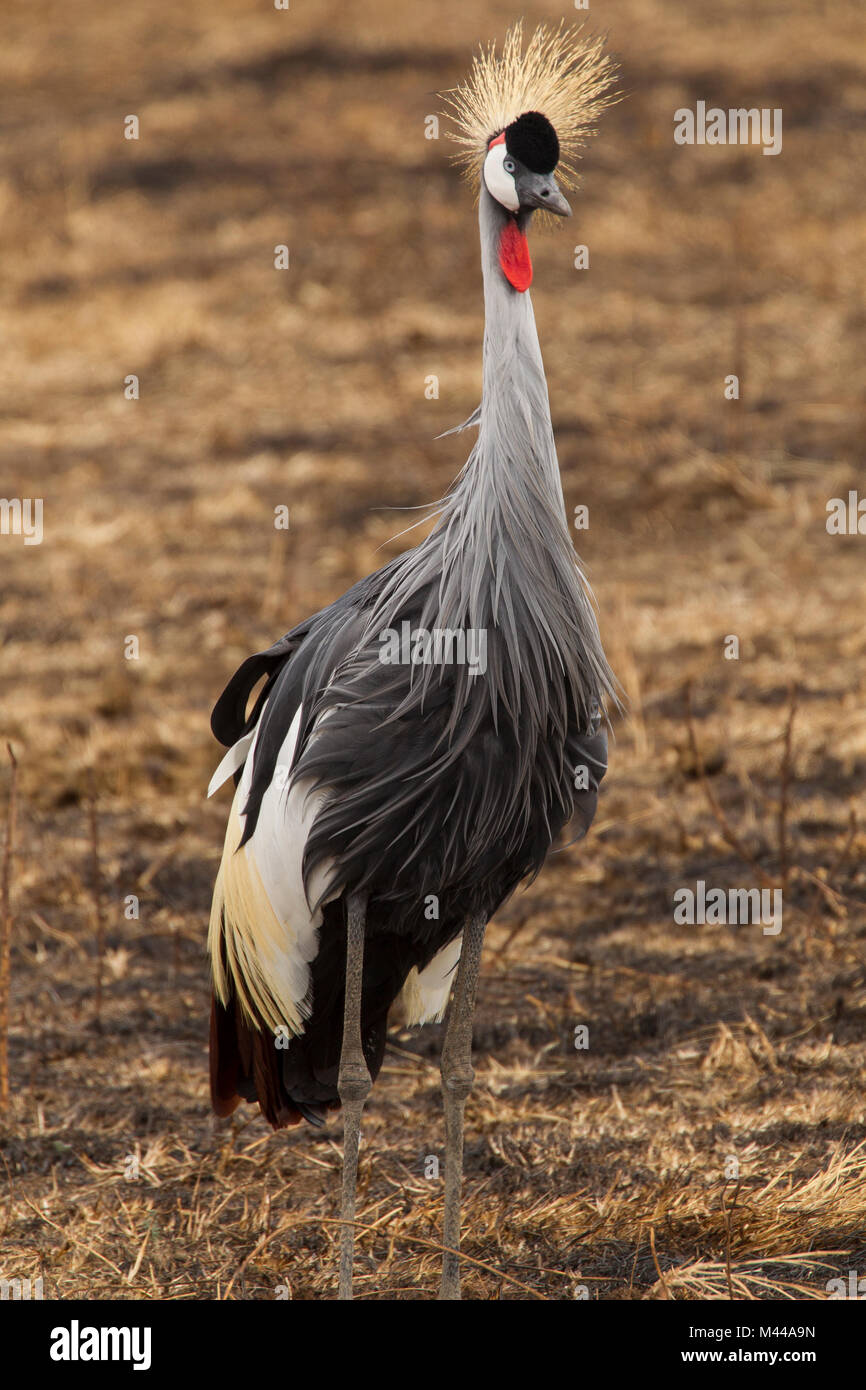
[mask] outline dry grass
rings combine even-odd
[[[212,1122],[207,1103],[205,923],[226,808],[201,799],[218,752],[207,732],[208,709],[236,663],[389,556],[406,507],[437,497],[462,461],[466,437],[433,442],[477,404],[482,311],[471,199],[424,127],[435,89],[455,84],[477,39],[502,35],[514,6],[474,1],[426,7],[315,5],[280,14],[252,1],[152,3],[129,9],[86,3],[10,13],[0,65],[7,118],[0,154],[2,469],[4,495],[45,497],[44,544],[2,536],[0,731],[19,757],[10,1049],[12,1097],[0,1143],[2,1275],[43,1277],[50,1297],[331,1298],[335,1287],[340,1126],[273,1136],[251,1107],[225,1127]],[[858,150],[865,117],[862,9],[800,1],[760,17],[745,0],[675,11],[656,0],[610,0],[604,11],[628,98],[608,114],[586,158],[574,225],[534,241],[537,305],[568,505],[588,504],[591,526],[577,538],[597,591],[606,646],[630,696],[591,840],[560,855],[493,925],[480,988],[476,1090],[467,1110],[466,1295],[476,1298],[710,1298],[825,1297],[828,1278],[866,1267],[866,892],[863,782],[866,759],[863,538],[827,536],[824,506],[862,481],[864,316],[860,293],[866,234]],[[426,1155],[442,1155],[438,1028],[411,1036],[397,1028],[369,1109],[361,1166],[359,1296],[429,1297],[436,1287],[442,1185],[424,1176]],[[672,111],[696,101],[784,107],[784,153],[674,147]],[[701,879],[723,888],[785,884],[783,930],[675,925],[672,893]],[[572,269],[574,243],[591,246],[590,272]],[[740,373],[742,401],[724,402],[723,378]],[[291,271],[272,269],[275,244],[291,245]],[[141,141],[120,138],[129,112],[141,115]],[[276,505],[291,507],[291,531],[273,531]],[[140,375],[141,400],[123,400],[127,374]],[[529,8],[526,22],[559,17],[547,2]],[[725,635],[739,635],[740,660],[723,659]],[[439,400],[423,397],[428,374],[440,376]],[[123,659],[127,636],[139,637],[140,660]],[[589,1026],[588,1050],[573,1047],[577,1024]]]

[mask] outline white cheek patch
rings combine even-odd
[[[483,175],[486,186],[491,195],[501,204],[509,210],[516,212],[520,205],[513,175],[504,169],[504,160],[508,157],[505,142],[491,146],[486,157],[483,168]]]

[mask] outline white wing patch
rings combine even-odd
[[[310,964],[317,954],[322,911],[311,912],[302,877],[303,854],[310,828],[329,792],[326,787],[313,792],[310,779],[292,781],[291,772],[302,714],[299,708],[280,750],[272,779],[263,796],[254,833],[239,849],[246,821],[241,809],[246,804],[252,780],[257,740],[262,720],[226,753],[210,782],[209,797],[243,765],[228,820],[223,853],[214,889],[208,938],[216,996],[224,1003],[234,991],[254,1026],[264,1025],[275,1031],[284,1026],[293,1035],[301,1034],[312,1009]],[[406,978],[400,998],[409,1025],[441,1021],[446,1009],[462,947],[462,934],[439,951],[421,973],[414,967]],[[339,895],[341,888],[329,880],[334,866],[326,862],[311,876],[310,895],[313,901],[327,887],[326,902]]]
[[[241,767],[245,760],[249,749],[255,737],[256,729],[253,729],[234,744],[225,755],[214,773],[208,786],[207,797],[209,798]]]
[[[462,948],[462,934],[439,951],[421,973],[414,966],[406,979],[400,998],[406,1012],[406,1023],[411,1026],[418,1024],[441,1021],[446,1009]]]
[[[234,758],[222,782],[246,759],[229,816],[222,859],[214,890],[208,937],[216,995],[224,1004],[233,989],[251,1020],[274,1030],[284,1026],[293,1035],[301,1034],[311,1010],[310,963],[317,953],[322,911],[311,912],[304,888],[302,866],[304,849],[312,822],[329,793],[326,788],[312,792],[310,779],[293,782],[290,776],[302,714],[299,708],[280,750],[271,782],[263,796],[253,836],[239,849],[245,821],[242,809],[249,795],[261,716],[255,730],[230,749],[212,781],[211,788]],[[310,890],[313,901],[327,884],[332,868],[326,863],[312,876]],[[331,884],[329,898],[341,891]],[[240,746],[249,739],[248,752]]]

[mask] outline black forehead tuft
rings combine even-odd
[[[559,141],[553,125],[543,114],[533,111],[522,114],[504,130],[507,152],[534,173],[548,174],[554,170],[559,160]]]

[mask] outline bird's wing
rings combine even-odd
[[[310,829],[330,789],[307,778],[293,776],[299,739],[307,723],[306,712],[355,640],[365,609],[389,570],[387,565],[267,649],[247,659],[227,684],[213,711],[212,728],[219,740],[231,745],[211,781],[211,793],[234,773],[237,782],[211,908],[209,943],[216,995],[224,1005],[234,992],[248,1016],[271,1029],[286,1028],[290,1034],[302,1033],[310,1008],[310,963],[316,955],[323,905],[340,891],[331,881],[333,864],[326,856],[305,879],[303,860]],[[305,747],[313,747],[333,711],[326,711],[305,734]],[[263,675],[268,678],[250,714],[245,713],[251,692]]]
[[[254,836],[244,842],[245,812],[255,760],[256,744],[262,726],[261,721],[251,735],[250,748],[230,811],[222,859],[215,886],[211,912],[209,940],[216,996],[225,1004],[234,992],[249,1015],[277,1033],[281,1028],[291,1034],[300,1033],[309,1010],[309,963],[316,951],[321,910],[311,911],[304,888],[302,858],[308,832],[317,809],[316,796],[308,797],[302,784],[287,791],[281,777],[272,781],[262,797]],[[299,706],[281,747],[278,766],[291,768],[302,712]]]

